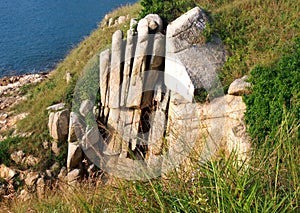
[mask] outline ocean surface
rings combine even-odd
[[[86,36],[90,34],[93,30],[97,28],[97,24],[101,21],[105,14],[122,5],[136,2],[136,0],[0,0],[0,77],[30,73],[48,71],[54,68],[56,64],[64,58],[71,49],[75,46]]]

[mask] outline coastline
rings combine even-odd
[[[0,142],[6,138],[3,136],[3,132],[7,131],[7,130],[16,125],[17,121],[27,116],[27,113],[15,114],[11,108],[20,102],[26,100],[27,96],[25,91],[27,90],[30,85],[39,83],[48,78],[49,73],[38,73],[36,74],[25,74],[18,76],[0,78]]]

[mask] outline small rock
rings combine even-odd
[[[23,158],[25,155],[25,153],[21,150],[19,151],[13,152],[10,156],[10,157],[16,164],[20,164],[22,162]]]
[[[81,171],[80,169],[75,169],[73,170],[67,174],[67,179],[69,184],[73,185],[75,183],[80,179]]]
[[[108,22],[108,26],[111,27],[113,24],[114,19],[112,18],[110,18]]]
[[[49,115],[49,120],[48,125],[50,136],[56,141],[60,142],[64,142],[67,140],[69,128],[69,119],[70,113],[68,109],[66,109],[61,111],[55,112],[51,112]]]
[[[56,111],[63,110],[65,107],[65,103],[59,103],[48,107],[47,110],[50,111]]]
[[[55,173],[57,174],[60,168],[60,164],[57,162],[56,162],[51,166],[50,171],[51,169],[52,173],[56,174]]]
[[[37,194],[38,198],[43,198],[45,195],[45,182],[43,178],[39,178],[37,181]]]
[[[78,168],[80,163],[81,163],[82,159],[82,151],[79,145],[74,143],[69,143],[68,148],[67,166],[68,170],[70,171],[71,169]]]
[[[7,167],[3,164],[1,165],[0,166],[0,178],[2,178],[8,180],[12,179],[17,173],[16,171],[8,167]]]
[[[51,178],[52,176],[52,171],[50,170],[46,170],[45,172],[48,177]]]
[[[63,181],[65,181],[68,173],[67,174],[67,170],[66,167],[62,167],[59,174],[58,173],[58,178]]]
[[[72,77],[70,73],[68,71],[66,74],[66,83],[69,84],[69,82],[70,82]]]
[[[44,141],[43,144],[43,148],[45,149],[49,149],[49,142],[48,141]]]
[[[8,114],[7,113],[3,113],[1,114],[0,115],[0,121],[2,121],[6,119],[7,117],[8,119]]]
[[[122,24],[126,22],[126,17],[124,16],[120,16],[118,19],[118,24]]]
[[[71,112],[70,114],[69,129],[68,138],[68,142],[75,142],[81,140],[85,132],[85,125],[84,118],[81,117],[81,116],[74,112]]]
[[[250,90],[249,89],[251,86],[252,85],[248,82],[245,81],[248,79],[248,76],[245,76],[232,82],[228,90],[228,94],[230,95],[234,95],[239,96],[246,94],[249,94]]]
[[[28,166],[34,166],[38,164],[40,160],[37,158],[31,155],[30,155],[25,158],[23,158],[22,163]]]
[[[55,156],[59,156],[60,152],[60,148],[58,147],[58,143],[55,141],[53,141],[52,144],[51,149],[55,155]]]
[[[28,173],[26,178],[25,180],[25,184],[30,187],[32,187],[36,182],[39,177],[40,176],[38,172],[31,172],[29,173]]]
[[[156,14],[148,14],[145,18],[148,22],[148,27],[152,30],[154,30],[158,32],[162,32],[163,30],[163,22],[160,16]]]
[[[150,21],[148,27],[149,25],[150,30],[154,31],[155,30],[158,28],[158,24],[154,21],[152,20]]]
[[[88,100],[84,100],[81,104],[80,106],[80,110],[79,110],[81,115],[84,117],[86,117],[88,114],[89,113],[91,112],[92,113],[93,108],[93,104],[90,100],[86,99]]]

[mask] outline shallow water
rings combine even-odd
[[[2,0],[0,3],[0,77],[28,73],[47,71],[53,68],[75,45],[92,31],[107,13],[119,6],[136,2],[136,0]]]

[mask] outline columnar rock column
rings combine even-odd
[[[108,127],[110,136],[108,139],[108,145],[106,148],[105,153],[109,155],[116,155],[120,154],[121,150],[121,142],[117,133],[120,113],[120,101],[121,89],[120,89],[122,81],[123,71],[124,53],[123,35],[122,31],[118,30],[113,34],[112,41],[111,70],[109,80],[109,101],[108,106],[110,110],[108,118]]]

